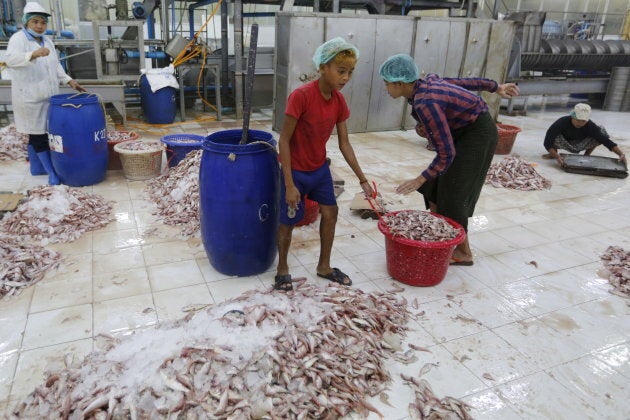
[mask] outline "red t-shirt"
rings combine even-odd
[[[337,123],[342,122],[349,118],[350,113],[344,97],[339,91],[333,90],[331,98],[327,101],[322,95],[318,86],[318,79],[297,88],[289,95],[285,114],[298,119],[290,144],[291,152],[291,165],[292,169],[303,171],[313,171],[324,165],[326,158],[326,144]]]

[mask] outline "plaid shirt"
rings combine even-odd
[[[483,91],[496,92],[499,83],[489,79],[479,78],[441,78],[435,74],[429,74],[426,78],[417,80],[413,98],[408,101],[413,106],[412,117],[422,124],[429,140],[435,145],[437,155],[426,170],[422,172],[422,176],[428,180],[433,179],[446,171],[451,164],[455,156],[455,148],[451,131],[465,127],[475,122],[480,114],[488,111],[488,106],[482,98],[470,91]]]

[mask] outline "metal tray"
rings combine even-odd
[[[566,172],[609,177],[622,178],[626,178],[628,175],[628,169],[619,159],[597,156],[587,156],[575,154],[560,154],[564,159],[564,164],[563,168]]]

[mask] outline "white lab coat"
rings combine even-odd
[[[73,79],[65,73],[58,59],[54,44],[48,37],[44,36],[44,46],[50,50],[50,55],[31,60],[32,53],[42,47],[38,42],[28,37],[25,30],[20,30],[10,37],[5,58],[6,65],[11,72],[12,102],[15,123],[17,131],[26,134],[47,134],[47,115],[50,97],[59,93],[60,82],[66,84]]]

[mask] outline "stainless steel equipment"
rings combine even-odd
[[[389,56],[398,53],[407,53],[416,58],[422,74],[437,73],[442,76],[461,77],[487,77],[502,81],[505,77],[513,35],[513,23],[474,19],[426,18],[395,16],[278,12],[276,22],[276,78],[274,88],[274,107],[273,130],[281,131],[288,94],[302,84],[318,77],[312,61],[312,55],[319,44],[339,35],[358,47],[360,56],[351,80],[344,88],[342,92],[350,107],[352,115],[347,124],[349,132],[362,132],[412,128],[415,124],[404,101],[393,101],[386,92],[383,81],[378,74],[379,65]],[[498,113],[499,100],[493,96],[488,98],[493,113]]]
[[[117,20],[115,21],[96,21],[92,22],[93,28],[93,42],[95,54],[97,78],[100,80],[124,80],[137,81],[140,73],[140,69],[146,68],[145,61],[143,27],[144,21],[136,20],[129,20],[127,21]],[[135,28],[137,32],[137,39],[128,40],[121,38],[115,38],[110,35],[106,40],[101,40],[99,37],[101,27],[106,27],[111,34],[111,27],[116,27]],[[127,75],[120,74],[119,67],[120,61],[125,59],[128,50],[133,50],[138,52],[139,64],[138,70],[135,74]]]

